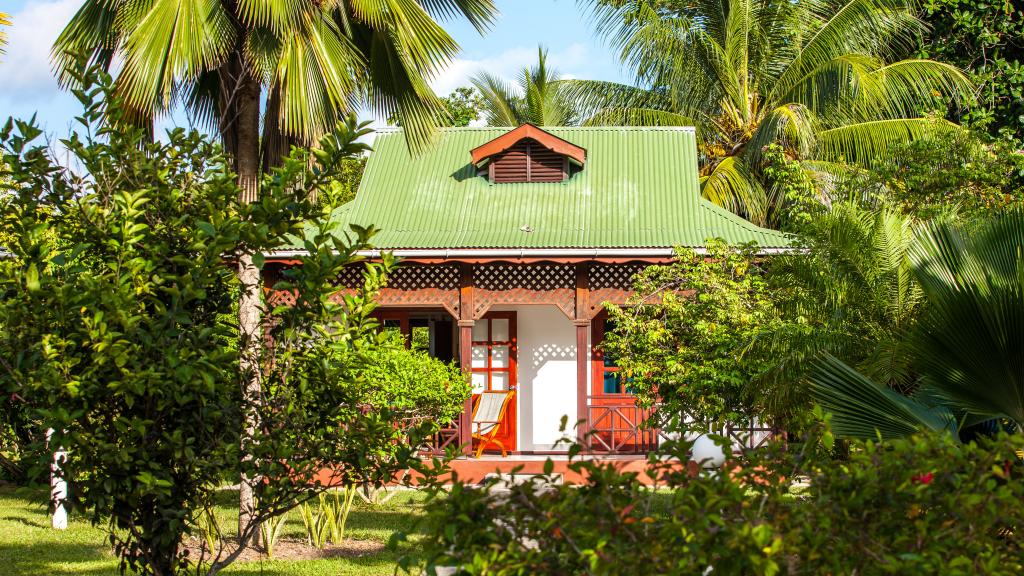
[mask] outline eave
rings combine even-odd
[[[472,163],[478,167],[487,159],[508,149],[525,138],[533,139],[550,150],[566,157],[581,166],[586,162],[586,150],[581,147],[556,136],[534,125],[527,123],[504,134],[471,150]]]
[[[550,262],[574,263],[589,262],[618,263],[631,262],[663,263],[671,261],[675,255],[675,248],[545,248],[447,249],[427,249],[363,250],[356,253],[360,257],[379,260],[385,252],[404,261],[424,263],[459,262],[466,263],[507,262],[529,263]],[[264,254],[266,262],[297,263],[299,258],[306,254],[303,250],[279,250]],[[795,252],[793,248],[764,248],[757,251],[757,255],[766,256]],[[696,254],[708,254],[706,247],[691,248]]]

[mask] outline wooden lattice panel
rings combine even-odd
[[[390,275],[387,286],[381,291],[378,301],[381,306],[442,306],[455,318],[459,318],[459,306],[460,300],[459,291],[460,269],[455,265],[406,265],[398,268]]]
[[[570,265],[540,264],[532,265],[495,264],[474,267],[473,279],[475,288],[475,318],[482,317],[493,305],[514,304],[553,304],[563,311],[570,319],[574,316],[575,300],[575,268]]]
[[[453,265],[409,265],[399,267],[389,275],[387,286],[382,289],[377,299],[378,303],[383,306],[404,306],[443,307],[456,319],[459,311],[459,291],[460,271],[458,267]],[[363,285],[364,264],[347,267],[340,272],[334,284],[341,289],[333,298],[340,301],[344,296],[357,294]],[[268,292],[268,302],[273,306],[295,304],[295,294],[285,291]]]
[[[643,270],[646,265],[640,264],[602,264],[592,266],[589,271],[590,301],[591,316],[597,315],[603,308],[603,303],[608,302],[619,305],[624,304],[633,293],[632,286],[632,280],[633,276]]]
[[[460,270],[455,266],[446,265],[424,266],[409,265],[400,267],[393,272],[388,281],[388,287],[395,290],[410,291],[433,289],[445,291],[459,290]]]

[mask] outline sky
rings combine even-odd
[[[479,70],[487,70],[511,81],[521,69],[536,62],[538,44],[549,49],[549,64],[565,77],[620,81],[627,80],[615,55],[593,32],[588,13],[573,0],[497,0],[500,16],[484,37],[465,21],[442,22],[462,48],[462,53],[431,83],[436,93],[446,95],[456,88],[468,84],[468,78]],[[81,4],[81,0],[0,0],[0,11],[10,14],[13,26],[8,29],[9,43],[6,54],[0,57],[0,120],[10,116],[27,118],[36,112],[38,124],[53,138],[67,135],[79,110],[78,102],[69,94],[59,89],[52,75],[49,52],[54,40]],[[162,121],[164,125],[185,125],[187,121],[182,113]]]

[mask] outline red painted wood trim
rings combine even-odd
[[[485,386],[490,391],[494,372],[507,374],[506,388],[517,392],[513,399],[511,404],[507,407],[505,416],[507,424],[503,424],[502,428],[507,430],[500,431],[498,436],[509,451],[514,451],[517,447],[517,436],[518,426],[517,417],[518,378],[518,360],[517,312],[513,311],[492,311],[485,314],[480,318],[488,320],[486,340],[471,340],[471,346],[487,346],[487,352],[486,363],[484,367],[473,368],[470,364],[469,373],[484,374],[488,375]],[[493,366],[492,350],[493,346],[503,346],[508,348],[508,366],[503,368],[497,368]],[[508,321],[508,340],[495,340],[493,333],[493,323],[494,319],[504,319]]]
[[[576,320],[576,344],[577,366],[577,435],[581,441],[585,440],[589,427],[588,410],[587,367],[589,320]]]
[[[474,293],[472,267],[464,264],[461,268],[460,287],[460,304],[459,309],[460,317],[458,321],[459,333],[459,350],[460,366],[465,374],[471,375],[472,337],[474,302]],[[471,423],[473,402],[471,394],[465,401],[463,412],[460,416],[459,441],[465,453],[472,452]]]
[[[586,434],[589,428],[588,415],[588,388],[587,384],[588,368],[588,333],[590,329],[589,310],[589,264],[576,264],[576,294],[575,311],[577,374],[577,435],[585,443]]]
[[[570,158],[582,165],[585,163],[586,155],[585,149],[560,138],[531,124],[526,123],[476,148],[471,151],[472,163],[477,166],[484,160],[506,150],[525,138],[531,138],[552,151]]]

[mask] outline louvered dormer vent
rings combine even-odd
[[[586,150],[530,124],[525,124],[471,150],[473,163],[478,169],[483,170],[489,180],[495,183],[528,183],[561,182],[566,180],[572,172],[582,169],[586,158]],[[575,165],[576,169],[570,169],[570,165]]]
[[[549,149],[532,139],[523,139],[505,151],[494,157],[489,165],[489,179],[496,183],[535,182],[560,182],[565,180],[569,171],[568,158]]]

